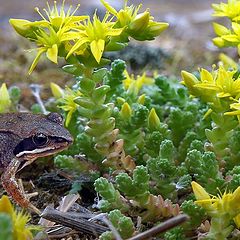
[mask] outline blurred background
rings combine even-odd
[[[220,3],[220,0],[149,0],[142,1],[138,0],[131,1],[129,0],[129,4],[138,4],[143,3],[142,11],[148,8],[157,21],[167,21],[171,26],[165,31],[154,41],[147,43],[143,43],[147,46],[142,48],[142,43],[135,42],[123,52],[110,54],[108,57],[114,59],[119,57],[129,62],[130,71],[138,73],[145,69],[157,71],[160,73],[180,76],[180,71],[184,69],[190,71],[196,70],[200,67],[210,66],[217,61],[219,50],[212,44],[211,40],[215,35],[212,28],[213,19],[212,15],[211,3]],[[49,63],[49,61],[41,60],[33,74],[28,76],[27,71],[34,57],[33,53],[27,53],[26,50],[32,47],[28,41],[16,35],[8,23],[9,18],[40,19],[40,16],[34,11],[34,7],[44,8],[46,5],[46,0],[0,0],[0,82],[5,82],[10,85],[14,83],[23,85],[30,82],[39,81],[48,89],[49,79],[63,85],[70,77],[63,73],[53,64]],[[74,7],[79,1],[82,7],[78,10],[79,14],[91,14],[98,8],[98,14],[104,13],[104,9],[101,5],[100,0],[83,0],[81,1],[69,0],[64,1],[67,9],[71,3]],[[109,3],[118,9],[123,5],[124,0],[108,0]],[[49,4],[53,4],[53,0],[49,0]],[[62,1],[58,1],[60,6]]]

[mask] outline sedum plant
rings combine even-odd
[[[2,113],[10,111],[15,111],[17,110],[17,106],[20,98],[21,93],[19,88],[15,87],[9,88],[11,89],[7,89],[7,87],[5,83],[3,83],[0,88],[0,113]]]
[[[131,39],[142,41],[152,40],[168,27],[167,23],[155,22],[148,9],[141,12],[141,4],[137,6],[129,5],[126,0],[122,9],[117,10],[104,0],[100,1],[106,9],[105,15],[100,19],[96,10],[93,17],[77,15],[80,5],[73,12],[70,8],[65,12],[64,1],[60,9],[55,4],[52,8],[49,4],[43,14],[37,7],[36,10],[42,19],[35,21],[21,19],[11,19],[10,23],[18,34],[37,45],[36,56],[29,70],[29,74],[36,69],[40,58],[44,57],[57,64],[60,58],[64,61],[63,70],[75,78],[73,86],[63,89],[55,83],[51,83],[51,89],[56,102],[51,106],[64,114],[66,127],[70,130],[75,140],[73,145],[61,155],[56,156],[54,160],[58,167],[73,170],[78,173],[87,172],[95,179],[94,188],[101,198],[96,205],[103,212],[107,212],[110,221],[123,239],[131,238],[137,232],[134,219],[140,217],[142,226],[162,221],[183,212],[191,216],[191,222],[164,233],[164,239],[185,239],[199,232],[203,225],[208,231],[207,239],[226,239],[235,227],[239,225],[239,213],[237,203],[240,171],[239,166],[239,150],[240,81],[238,64],[226,55],[221,55],[221,63],[209,70],[203,68],[197,73],[182,71],[182,85],[180,85],[177,78],[155,74],[151,76],[146,72],[136,75],[129,73],[126,63],[119,59],[112,62],[104,54],[110,51],[119,51],[127,46]],[[233,27],[229,29],[219,24],[213,24],[218,37],[213,40],[217,46],[239,46],[238,35],[239,29],[239,1],[229,0],[228,3],[214,4],[215,16],[227,16],[231,21]],[[4,83],[0,89],[0,113],[16,108],[19,92],[8,89]],[[105,232],[99,239],[114,239],[113,232]],[[2,215],[3,224],[9,221],[9,228],[13,222],[8,216]],[[191,191],[191,183],[197,202],[193,202],[193,195]],[[208,225],[201,223],[209,218]],[[75,185],[73,191],[80,189]],[[207,192],[218,195],[213,197]],[[222,193],[226,188],[230,191]]]
[[[237,107],[238,109],[238,101],[240,86],[240,80],[236,69],[225,69],[222,65],[217,69],[213,69],[211,73],[205,69],[200,69],[200,80],[192,74],[185,71],[182,72],[183,84],[187,86],[190,94],[201,99],[203,101],[208,103],[210,108],[209,109],[205,116],[208,117],[210,114],[213,124],[212,129],[207,129],[205,132],[208,139],[212,144],[215,152],[217,156],[222,157],[228,155],[228,149],[229,140],[233,133],[233,131],[238,125],[238,121],[236,117],[238,114]]]
[[[64,7],[64,1],[59,11],[56,4],[52,7],[48,6],[45,17],[37,7],[36,10],[42,18],[41,20],[32,22],[27,20],[17,19],[10,19],[11,24],[18,34],[36,43],[38,47],[36,57],[29,70],[29,74],[33,71],[42,55],[45,54],[48,59],[54,63],[58,63],[58,57],[63,57],[68,65],[63,67],[64,71],[74,75],[77,81],[75,89],[71,89],[63,97],[61,104],[61,108],[67,113],[66,122],[69,126],[73,113],[77,111],[82,117],[86,119],[85,133],[92,138],[95,143],[95,149],[101,156],[105,157],[102,162],[106,166],[116,169],[120,169],[133,170],[135,166],[133,159],[124,153],[123,146],[123,139],[117,139],[119,130],[115,128],[115,119],[112,115],[113,108],[113,104],[106,102],[107,93],[110,91],[111,87],[103,81],[107,71],[102,67],[109,62],[103,55],[106,51],[117,51],[125,47],[128,43],[130,37],[141,41],[152,40],[168,27],[168,23],[156,22],[147,10],[142,13],[139,13],[141,6],[136,7],[132,5],[128,6],[126,1],[124,7],[119,12],[112,7],[106,1],[101,1],[107,11],[102,20],[100,20],[96,11],[92,19],[88,16],[75,16],[79,6],[72,13],[70,8],[66,13]]]
[[[142,166],[138,166],[133,172],[132,178],[126,173],[121,173],[116,176],[116,184],[115,186],[106,179],[104,178],[100,178],[95,181],[95,187],[96,191],[100,194],[103,199],[98,204],[99,208],[104,211],[107,211],[118,208],[122,213],[130,212],[131,217],[137,216],[141,216],[143,222],[150,221],[156,221],[165,218],[178,215],[179,213],[179,208],[178,204],[172,204],[170,200],[164,200],[161,195],[154,195],[150,193],[150,178],[146,167]],[[121,196],[120,191],[122,194]]]
[[[7,196],[3,195],[0,200],[0,229],[1,229],[0,233],[0,237],[1,239],[14,240],[18,240],[33,239],[33,231],[40,230],[40,228],[36,226],[31,225],[27,225],[30,220],[30,216],[28,214],[24,214],[23,211],[19,212],[13,208],[13,206]]]
[[[108,218],[111,223],[115,229],[123,239],[131,238],[130,237],[134,235],[135,230],[134,225],[130,217],[127,217],[124,215],[118,210],[113,210],[108,214]],[[109,231],[107,231],[102,234],[99,239],[104,240],[113,240],[115,239],[113,233]]]
[[[197,200],[196,203],[201,206],[205,209],[207,214],[211,216],[211,226],[206,239],[226,239],[230,234],[235,227],[231,224],[233,219],[235,223],[239,227],[239,201],[240,193],[239,195],[240,187],[237,188],[234,192],[230,193],[224,192],[222,195],[221,191],[217,196],[210,196],[205,190],[202,186],[195,182],[192,182],[193,191]]]

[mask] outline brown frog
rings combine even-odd
[[[73,141],[72,137],[68,131],[64,128],[62,123],[63,121],[62,117],[56,113],[51,113],[47,115],[27,113],[7,113],[5,114],[0,114],[0,167],[3,171],[1,178],[2,184],[8,194],[12,196],[15,201],[21,206],[32,210],[39,213],[39,210],[30,203],[27,196],[15,179],[15,174],[20,170],[31,163],[39,157],[42,157],[54,154],[63,150],[69,146]]]

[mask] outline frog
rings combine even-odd
[[[50,113],[46,115],[42,114],[35,114],[27,112],[17,112],[15,113],[4,113],[0,114],[0,160],[1,180],[3,188],[6,190],[7,194],[13,198],[17,204],[24,208],[28,208],[34,212],[40,214],[40,210],[35,207],[31,202],[27,194],[26,195],[23,188],[19,183],[16,178],[15,174],[40,157],[44,157],[55,154],[69,147],[72,143],[73,139],[69,131],[63,126],[63,119],[61,115],[57,113]]]

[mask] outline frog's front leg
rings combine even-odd
[[[4,188],[10,196],[14,197],[13,198],[21,207],[28,208],[38,214],[42,213],[35,207],[35,206],[30,203],[25,193],[24,192],[23,188],[19,186],[16,180],[15,175],[22,161],[15,158],[14,158],[4,170],[4,172],[1,177],[2,183],[2,184]]]

